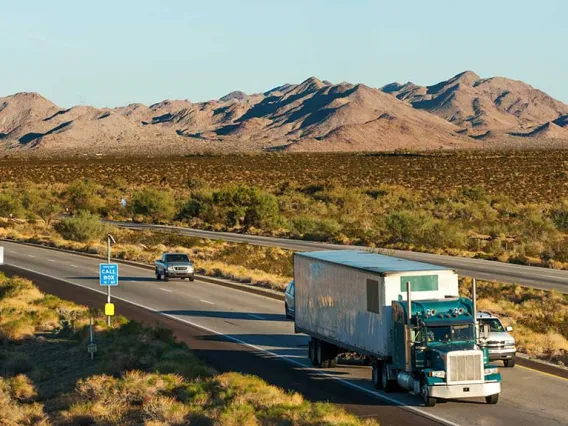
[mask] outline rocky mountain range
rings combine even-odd
[[[286,84],[261,93],[251,95],[236,90],[217,100],[195,103],[185,100],[166,100],[152,105],[134,104],[111,109],[80,106],[63,109],[36,93],[20,93],[0,98],[0,149],[8,153],[102,153],[113,152],[154,154],[214,151],[231,152],[280,150],[287,151],[389,151],[397,149],[428,150],[520,146],[568,146],[568,106],[525,83],[499,77],[482,79],[470,70],[432,86],[392,83],[380,88],[348,83],[335,84],[312,77],[299,84]]]

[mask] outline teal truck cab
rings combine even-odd
[[[409,313],[407,301],[392,301],[393,322],[392,345],[392,360],[381,368],[381,386],[387,392],[397,385],[421,396],[426,406],[435,406],[437,399],[449,399],[479,397],[484,397],[488,404],[497,404],[501,388],[501,377],[497,367],[489,365],[487,350],[479,348],[476,343],[476,330],[474,310],[471,300],[459,297],[436,300],[428,300],[410,301],[411,309]]]

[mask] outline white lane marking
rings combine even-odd
[[[52,259],[46,259],[50,262],[55,263],[56,261]]]
[[[12,250],[8,250],[8,252],[13,254],[17,254],[17,252]]]
[[[201,302],[208,304],[214,305],[214,303],[206,300],[200,299]]]
[[[78,268],[78,266],[73,264],[68,265],[74,268]]]
[[[35,258],[37,256],[28,254],[28,257],[33,258]]]
[[[321,371],[312,369],[308,365],[287,356],[278,354],[255,345],[246,342],[233,336],[229,335],[223,333],[185,319],[179,318],[173,315],[162,312],[150,307],[130,301],[121,297],[113,296],[116,299],[147,310],[174,320],[226,338],[247,347],[267,354],[300,367],[309,369],[311,374],[320,375],[331,379],[350,387],[371,395],[377,398],[385,400],[394,404],[406,411],[410,411],[432,419],[448,426],[461,426],[458,424],[447,420],[416,407],[406,405],[405,403],[390,397],[378,391],[373,391],[357,384]],[[101,294],[106,295],[105,291],[98,290],[85,285],[76,283],[57,277],[12,264],[11,266],[70,284],[84,288]]]
[[[168,289],[162,288],[159,288],[160,290],[171,293],[174,291]]]
[[[263,317],[258,315],[252,314],[246,314],[254,318],[261,320],[265,320],[266,318]]]

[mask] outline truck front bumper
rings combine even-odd
[[[464,398],[483,397],[501,393],[501,382],[490,382],[488,383],[463,384],[455,385],[437,385],[429,386],[429,395],[433,397],[444,399],[455,399]]]
[[[515,358],[516,354],[516,349],[488,349],[488,353],[489,359],[490,361],[499,360],[509,360]]]
[[[193,272],[179,271],[167,271],[167,276],[170,278],[194,278],[194,274]]]

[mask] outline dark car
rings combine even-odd
[[[294,283],[293,279],[286,288],[285,293],[285,313],[287,318],[293,319],[295,315],[295,303],[294,296],[295,292]]]

